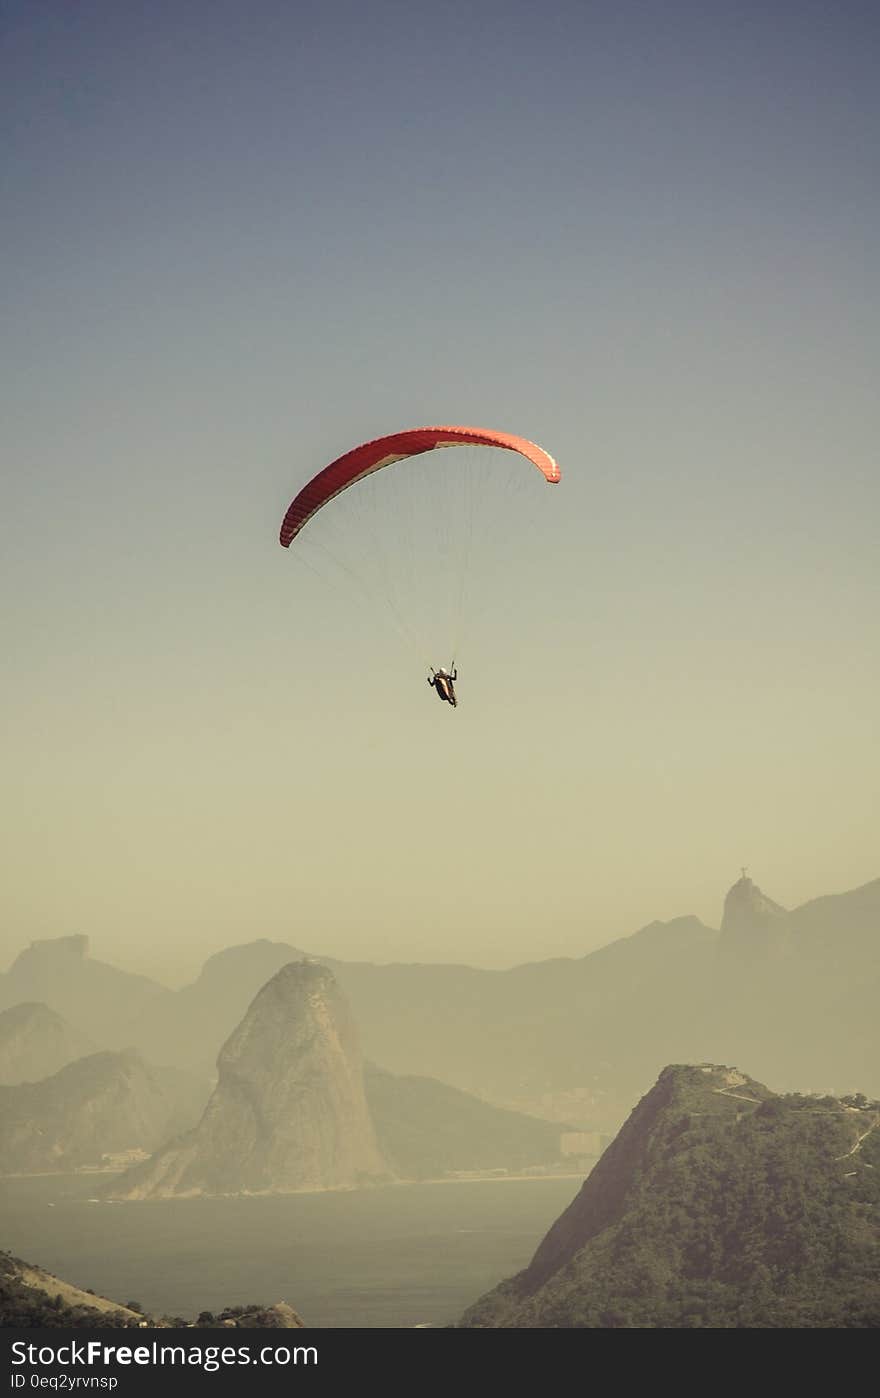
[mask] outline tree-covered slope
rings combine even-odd
[[[779,1096],[734,1070],[708,1065],[667,1067],[595,1167],[576,1199],[548,1233],[527,1269],[477,1302],[461,1320],[464,1327],[729,1328],[866,1327],[880,1325],[880,1105],[861,1098],[844,1099]]]
[[[0,1329],[86,1328],[91,1329],[122,1328],[303,1328],[303,1322],[291,1306],[282,1300],[269,1307],[260,1303],[231,1306],[216,1314],[205,1310],[192,1320],[177,1316],[154,1317],[146,1314],[136,1301],[123,1306],[64,1281],[44,1269],[22,1260],[5,1251],[0,1251]]]
[[[53,1275],[4,1251],[0,1251],[0,1328],[126,1328],[140,1325],[143,1317],[133,1310],[62,1281]]]

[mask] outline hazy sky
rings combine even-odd
[[[789,906],[878,877],[878,325],[880,18],[872,3],[592,3],[156,0],[5,0],[2,41],[3,510],[3,966],[32,938],[89,932],[94,955],[177,981],[220,946],[266,936],[349,959],[460,960],[488,966],[585,952],[652,919],[693,912],[717,927],[723,895],[744,862],[766,893]],[[488,601],[461,667],[459,710],[439,705],[381,610],[348,603],[276,542],[285,507],[310,474],[357,441],[405,426],[451,420],[524,433],[554,453],[565,477],[554,491],[535,478],[475,541]]]

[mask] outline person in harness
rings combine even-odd
[[[436,693],[440,699],[455,707],[458,706],[454,688],[454,682],[457,678],[457,670],[454,664],[451,672],[443,668],[432,672],[427,679],[428,684],[434,688]]]

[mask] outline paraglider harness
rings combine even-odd
[[[434,688],[439,698],[447,702],[454,707],[458,707],[453,683],[458,677],[454,660],[450,672],[443,669],[436,671],[431,667],[432,674],[427,677],[428,684]]]

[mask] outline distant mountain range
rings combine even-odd
[[[549,1231],[526,1269],[490,1292],[467,1311],[460,1324],[466,1328],[877,1328],[880,1319],[880,1102],[777,1095],[737,1070],[709,1064],[666,1068],[592,1171],[577,1197]]]
[[[57,1012],[75,1029],[89,1036],[102,1048],[140,1047],[135,1028],[142,1019],[161,1018],[163,1005],[174,1003],[175,993],[146,977],[123,971],[109,964],[90,958],[88,936],[76,935],[35,941],[21,953],[0,982],[0,1008],[28,1002],[38,1002]],[[174,1058],[162,1057],[162,1062],[173,1062]]]
[[[135,1200],[194,1195],[293,1192],[303,1190],[351,1188],[467,1171],[518,1169],[560,1163],[560,1127],[497,1108],[445,1084],[411,1076],[400,1078],[372,1067],[365,1074],[350,1008],[330,969],[305,959],[285,965],[260,990],[218,1056],[218,1084],[199,1122],[190,1131],[164,1144],[149,1160],[135,1165],[108,1186],[110,1197]]]
[[[103,1051],[78,1058],[44,1079],[0,1086],[0,1176],[91,1169],[119,1171],[156,1154],[126,1177],[126,1198],[188,1193],[285,1192],[295,1189],[348,1187],[374,1180],[435,1178],[457,1172],[561,1168],[561,1126],[493,1106],[446,1084],[414,1076],[398,1077],[361,1062],[349,1007],[328,967],[305,960],[284,965],[260,990],[218,1057],[218,1082],[206,1111],[208,1084],[178,1069],[147,1065],[135,1051]],[[55,1012],[31,1003],[0,1014],[1,1044],[16,1046],[19,1072],[28,1067],[21,1056],[27,1046],[33,1063],[45,1055],[39,1032],[46,1030],[52,1052],[75,1050],[81,1039]],[[575,1136],[571,1169],[581,1156],[599,1153],[597,1142],[579,1143]]]
[[[738,1061],[759,1064],[784,1089],[880,1092],[880,1029],[876,1009],[880,978],[880,879],[846,893],[823,897],[786,912],[744,875],[727,893],[720,933],[691,916],[655,923],[582,958],[538,961],[500,972],[450,965],[352,963],[312,957],[331,967],[353,1010],[365,1056],[389,1072],[434,1078],[502,1106],[604,1132],[615,1131],[635,1100],[651,1083],[658,1061]],[[89,958],[85,936],[38,942],[21,954],[0,984],[0,1005],[40,1000],[104,1048],[136,1047],[146,1059],[206,1074],[258,989],[283,966],[305,955],[299,947],[262,940],[226,950],[209,959],[196,981],[177,992]]]

